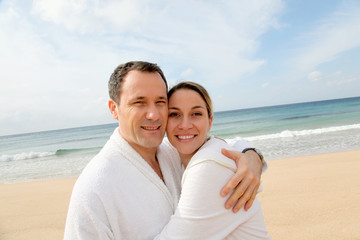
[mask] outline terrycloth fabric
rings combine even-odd
[[[235,214],[230,210],[226,210],[224,206],[226,199],[220,196],[220,190],[233,175],[237,168],[234,162],[221,154],[221,148],[230,148],[225,141],[216,138],[212,138],[206,142],[192,158],[187,167],[183,175],[181,196],[179,201],[178,208],[168,224],[156,239],[175,239],[179,240],[190,239],[210,239],[214,240],[225,239],[233,239],[252,240],[257,239],[266,240],[270,239],[267,235],[265,224],[260,203],[256,198],[251,208],[246,212],[243,207],[239,212]]]
[[[165,143],[159,147],[157,156],[166,185],[146,162],[120,135],[117,128],[109,140],[97,156],[93,158],[80,175],[74,187],[71,199],[66,223],[64,239],[100,240],[105,239],[152,239],[157,235],[170,219],[176,208],[180,191],[180,183],[182,172],[181,164],[177,151]]]

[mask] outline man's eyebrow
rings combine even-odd
[[[138,97],[131,98],[130,101],[131,103],[131,101],[140,100],[146,99],[146,97],[142,96],[136,96]]]
[[[136,96],[138,97],[131,98],[130,101],[141,100],[147,99],[147,97],[143,96]],[[163,96],[159,96],[161,97],[159,97],[157,98],[163,100],[167,101],[167,97]]]

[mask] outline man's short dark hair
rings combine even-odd
[[[166,86],[166,91],[168,91],[168,87],[166,79],[162,71],[158,65],[157,64],[141,61],[132,61],[122,64],[115,68],[114,72],[111,75],[108,84],[108,89],[110,98],[116,103],[119,104],[120,97],[122,88],[122,84],[124,79],[128,72],[135,70],[142,72],[147,72],[151,73],[158,72],[164,81]]]

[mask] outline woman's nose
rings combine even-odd
[[[184,117],[183,119],[182,117],[181,123],[179,125],[180,128],[183,129],[188,129],[192,128],[193,125],[191,119],[187,118],[189,117]]]

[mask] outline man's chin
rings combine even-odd
[[[163,137],[161,138],[156,138],[148,139],[141,141],[143,142],[143,146],[149,148],[156,148],[162,143]]]

